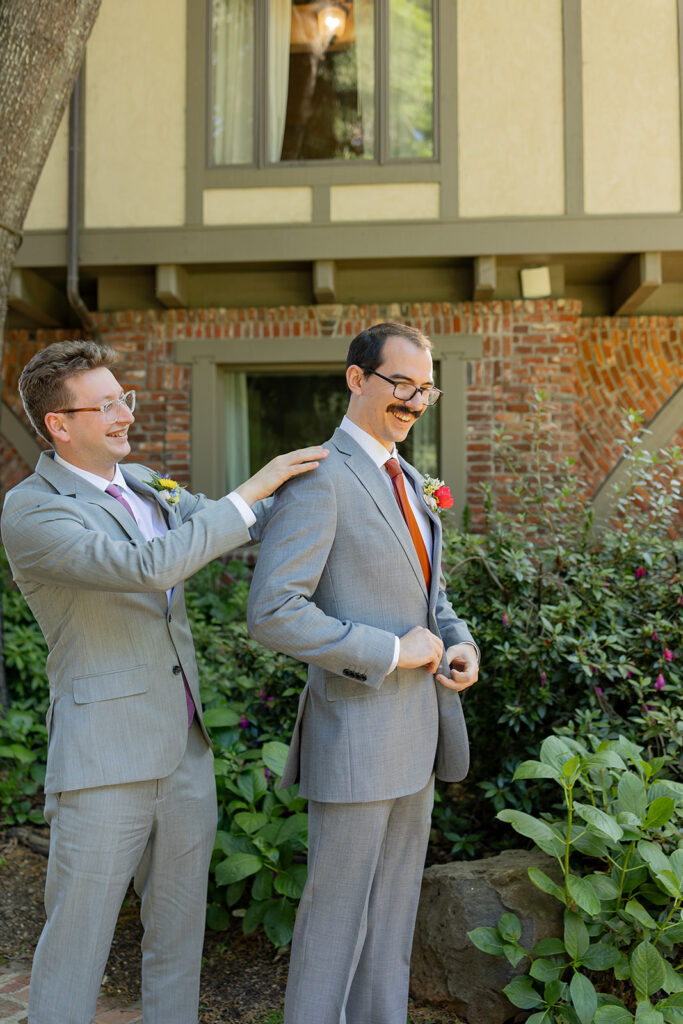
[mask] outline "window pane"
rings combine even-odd
[[[241,391],[244,373],[228,373],[226,423],[229,435],[228,440],[228,479],[230,488],[235,486],[271,459],[283,452],[329,440],[346,412],[348,404],[343,367],[335,371],[309,371],[305,373],[287,371],[246,372],[246,410],[243,403]],[[401,454],[422,472],[432,476],[438,476],[439,455],[438,446],[440,411],[438,406],[427,410],[411,431],[406,441],[400,445]],[[249,465],[243,465],[241,452],[248,437]]]
[[[389,147],[391,158],[429,158],[434,156],[433,72],[433,23],[432,0],[390,0],[389,43]]]
[[[269,157],[271,161],[372,158],[374,154],[374,13],[372,0],[345,0],[341,3],[315,4],[284,0],[270,0],[269,93]],[[289,27],[285,24],[290,3]]]
[[[253,0],[213,0],[212,21],[212,159],[214,164],[248,164],[253,162],[254,119],[253,96],[253,73],[254,7]]]

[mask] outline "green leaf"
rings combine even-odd
[[[658,828],[667,823],[674,812],[675,806],[674,800],[668,797],[658,797],[649,805],[644,823],[646,827],[653,828]]]
[[[656,876],[656,880],[660,887],[675,899],[681,899],[681,887],[674,872],[670,870],[658,872]]]
[[[468,932],[467,934],[471,942],[480,950],[490,955],[497,956],[503,955],[503,944],[496,928],[482,926]]]
[[[533,955],[536,957],[544,957],[565,954],[566,951],[562,940],[558,938],[548,938],[539,941],[533,948]]]
[[[287,871],[278,872],[274,879],[273,885],[275,890],[282,895],[287,896],[295,900],[299,900],[301,896],[306,882],[307,874],[307,870],[306,865],[300,864],[292,864]]]
[[[507,985],[503,989],[503,991],[512,1004],[522,1009],[533,1009],[542,1005],[543,1001],[539,993],[535,990],[529,977],[525,975],[521,975],[516,977]]]
[[[668,960],[664,960],[665,966],[666,978],[663,987],[667,993],[674,993],[665,1002],[678,1006],[683,1013],[683,975],[676,971]]]
[[[228,885],[256,873],[262,866],[261,857],[255,854],[243,853],[237,853],[228,857],[217,865],[215,871],[216,880],[218,885]]]
[[[619,780],[618,786],[619,810],[628,811],[633,814],[641,821],[646,811],[647,797],[645,787],[640,777],[635,773],[630,771],[623,774]]]
[[[569,781],[571,781],[573,776],[575,776],[579,768],[581,761],[580,757],[575,756],[564,762],[561,769],[563,777]]]
[[[597,994],[591,981],[583,974],[575,972],[570,983],[570,992],[571,1000],[581,1024],[592,1024],[597,1007]]]
[[[544,982],[554,981],[559,978],[565,969],[566,965],[565,963],[558,964],[542,957],[539,957],[533,961],[529,969],[529,975],[536,980]]]
[[[619,889],[617,885],[609,875],[602,873],[594,873],[584,877],[584,881],[592,888],[596,896],[602,901],[609,901],[617,898],[619,893]]]
[[[596,1024],[633,1024],[634,1019],[632,1014],[624,1007],[611,1004],[601,1006],[597,1009],[594,1020]]]
[[[604,839],[616,842],[622,838],[623,830],[616,820],[605,812],[589,804],[584,804],[577,802],[574,805],[574,810],[579,816],[585,820],[590,830],[595,834]]]
[[[220,706],[205,710],[202,717],[205,725],[209,728],[219,728],[237,726],[242,716],[232,708],[227,706]]]
[[[675,874],[680,885],[683,886],[683,848],[679,848],[671,853],[669,860],[671,867]]]
[[[504,941],[513,942],[521,937],[522,927],[520,920],[515,914],[509,913],[505,913],[500,918],[497,925],[498,932]]]
[[[582,918],[577,914],[571,911],[566,911],[564,915],[564,942],[567,952],[573,961],[579,961],[583,956],[589,947],[590,941],[586,926]]]
[[[206,914],[206,924],[208,928],[214,931],[222,931],[227,930],[230,924],[231,918],[230,912],[224,907],[216,904],[208,904]]]
[[[503,950],[504,955],[510,964],[514,967],[526,956],[525,952],[519,945],[511,943],[504,943]]]
[[[627,902],[623,912],[626,916],[635,921],[643,927],[649,929],[656,929],[656,923],[648,912],[637,899],[633,898]]]
[[[654,946],[648,941],[642,941],[636,947],[631,955],[631,976],[636,992],[648,997],[663,987],[666,979],[666,972],[663,959]]]
[[[264,929],[269,940],[277,947],[286,946],[291,940],[294,925],[295,913],[294,905],[284,900],[282,900],[268,907],[263,920]]]
[[[571,897],[579,907],[591,916],[595,916],[599,914],[601,905],[591,886],[585,882],[583,878],[569,874],[566,878],[566,882],[567,888]]]
[[[278,845],[295,838],[305,845],[307,844],[308,822],[308,818],[307,814],[299,813],[291,816],[283,820],[277,835],[277,841]]]
[[[542,891],[554,896],[563,903],[565,903],[565,893],[562,888],[540,869],[533,867],[528,869],[529,877],[534,885]]]
[[[245,934],[249,934],[255,930],[262,922],[269,905],[267,902],[256,901],[251,903],[247,909],[242,924],[242,929]]]
[[[541,850],[551,856],[560,857],[564,854],[565,846],[556,836],[547,824],[523,812],[511,809],[506,809],[495,815],[499,820],[509,823],[520,834],[532,839]]]
[[[513,776],[513,780],[524,779],[532,779],[547,778],[556,780],[560,780],[560,772],[554,766],[533,760],[529,760],[521,763],[516,769]]]
[[[289,750],[288,746],[282,742],[272,741],[265,744],[262,749],[263,762],[269,770],[279,777],[283,774]]]
[[[256,875],[252,883],[251,893],[252,899],[260,901],[270,899],[272,895],[272,888],[273,876],[272,871],[264,866]]]
[[[543,763],[560,770],[565,761],[572,757],[575,753],[564,739],[554,735],[550,735],[542,742],[540,750],[540,758]]]
[[[648,1002],[642,1001],[637,1004],[635,1018],[635,1024],[664,1024],[664,1019],[661,1013]]]
[[[590,970],[599,971],[610,969],[615,966],[621,960],[621,954],[618,949],[606,942],[598,942],[590,945],[588,949],[584,954],[582,958],[582,965]]]
[[[268,821],[268,816],[261,812],[252,812],[246,811],[235,814],[234,819],[235,823],[247,834],[251,834],[257,831],[265,825]]]

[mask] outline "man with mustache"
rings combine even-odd
[[[251,587],[248,616],[249,631],[263,644],[310,663],[282,785],[300,781],[300,793],[309,799],[309,876],[297,914],[285,1005],[285,1024],[405,1024],[412,939],[429,832],[435,773],[444,780],[461,780],[468,768],[468,743],[458,692],[472,685],[478,677],[478,651],[467,628],[447,600],[441,575],[441,523],[423,500],[423,477],[396,454],[395,443],[404,441],[414,423],[441,395],[434,386],[430,340],[412,327],[386,322],[363,331],[351,342],[347,362],[348,412],[327,447],[331,453],[314,475],[287,483],[276,497]]]
[[[29,1005],[29,1024],[91,1024],[120,907],[132,876],[141,899],[143,1013],[145,1024],[193,1024],[197,1019],[208,871],[215,835],[217,810],[211,743],[202,720],[198,670],[184,599],[183,582],[209,561],[250,541],[250,526],[260,530],[251,507],[292,475],[314,469],[325,450],[310,448],[276,458],[230,494],[214,502],[173,485],[142,465],[123,463],[132,450],[127,436],[134,421],[135,391],[125,392],[112,372],[117,352],[89,341],[63,341],[40,350],[24,368],[18,383],[25,410],[36,431],[53,449],[42,453],[34,473],[7,494],[2,515],[2,534],[13,575],[43,631],[49,651],[47,665],[50,693],[45,815],[51,834],[45,893],[46,921],[33,961]]]

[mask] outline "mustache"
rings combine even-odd
[[[406,406],[398,404],[392,404],[387,409],[388,412],[396,412],[410,416],[415,420],[420,417],[421,413],[414,410]]]

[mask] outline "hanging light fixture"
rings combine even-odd
[[[330,3],[324,5],[318,12],[317,16],[319,33],[328,43],[334,37],[338,37],[343,35],[346,25],[347,17],[347,10],[340,4]]]

